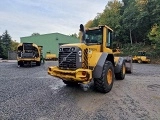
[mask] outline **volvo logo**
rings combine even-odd
[[[63,61],[66,61],[67,57],[63,57]]]

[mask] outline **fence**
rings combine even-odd
[[[15,51],[8,51],[8,60],[16,60],[17,58],[17,52]]]

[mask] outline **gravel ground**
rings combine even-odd
[[[18,68],[15,62],[11,62],[7,63],[4,62],[0,63],[0,120],[160,120],[160,65],[146,64],[133,64],[134,70],[133,74],[127,74],[125,79],[121,81],[115,81],[112,91],[106,94],[99,93],[95,91],[92,86],[88,91],[83,91],[82,87],[68,87],[63,84],[61,80],[52,77],[47,74],[47,67],[51,65],[56,64],[56,62],[48,62],[43,65],[39,67],[28,67]]]

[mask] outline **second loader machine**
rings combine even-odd
[[[68,85],[85,84],[87,84],[94,80],[94,85],[96,90],[103,93],[107,93],[111,91],[114,81],[115,77],[118,80],[122,80],[125,78],[126,70],[126,63],[124,58],[122,57],[115,57],[112,50],[113,34],[113,30],[109,27],[105,25],[91,28],[84,30],[84,27],[81,23],[80,27],[80,31],[81,35],[80,39],[81,41],[80,43],[70,44],[64,44],[60,46],[59,51],[58,66],[52,66],[48,67],[48,74],[55,77],[62,79],[63,82]]]

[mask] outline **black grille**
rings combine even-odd
[[[71,52],[73,53],[69,52],[59,52],[59,67],[63,69],[68,69],[66,68],[72,69],[76,69],[76,56],[77,52]]]
[[[33,58],[34,56],[34,54],[32,53],[23,53],[22,56],[22,58]]]

